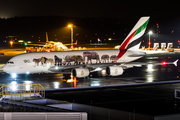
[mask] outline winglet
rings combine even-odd
[[[178,59],[172,63],[176,66],[177,66],[177,62],[180,60]]]

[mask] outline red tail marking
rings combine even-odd
[[[119,53],[117,57],[117,60],[113,61],[113,63],[123,56],[125,54],[126,50],[125,50],[128,44],[135,34],[137,30],[135,30],[125,41],[121,46],[119,49]]]
[[[125,41],[121,46],[119,49],[119,50],[123,50],[126,49],[126,48],[128,44],[135,34],[137,30],[135,30]]]

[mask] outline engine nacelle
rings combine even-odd
[[[109,66],[107,67],[106,68],[106,73],[107,75],[116,76],[124,74],[123,73],[123,68],[119,66]]]
[[[88,68],[76,68],[72,70],[72,75],[75,77],[80,78],[89,76],[89,72],[90,73]]]

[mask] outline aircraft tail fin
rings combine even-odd
[[[147,27],[148,22],[150,17],[141,17],[134,27],[125,39],[120,46],[120,48],[118,49],[123,50],[127,49],[130,50],[138,50],[142,41],[142,39],[141,39],[143,35],[144,34]]]

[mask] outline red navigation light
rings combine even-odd
[[[151,45],[151,42],[148,42],[149,45]]]
[[[74,48],[74,46],[71,46],[71,48]]]
[[[167,63],[168,62],[164,61],[163,60],[162,65],[166,65]]]
[[[178,40],[178,43],[180,43],[180,40]]]
[[[158,26],[158,22],[156,25]]]

